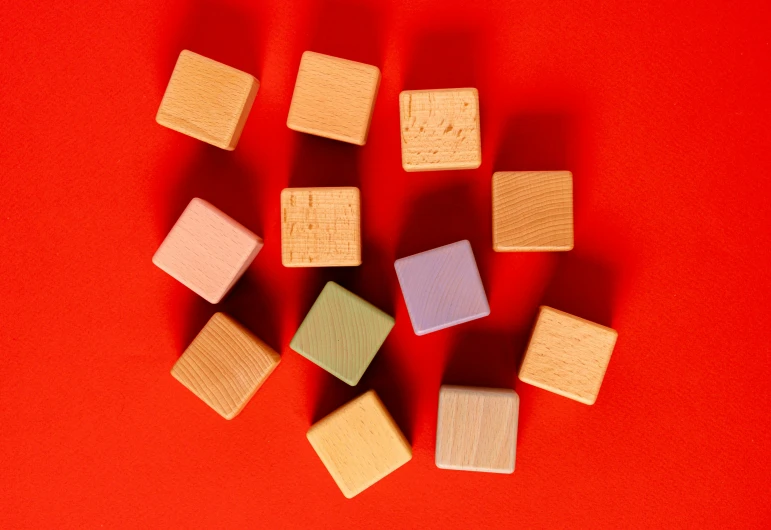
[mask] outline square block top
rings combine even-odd
[[[412,456],[410,445],[374,391],[369,391],[345,405],[313,425],[307,433],[307,438],[329,472],[345,496],[350,499],[383,478],[410,460]]]

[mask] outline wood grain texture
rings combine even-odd
[[[216,313],[209,321],[175,364],[171,372],[174,377],[218,413],[226,419],[231,419],[239,413],[280,362],[279,354],[230,317],[222,313]]]
[[[481,144],[478,92],[475,88],[405,91],[399,95],[402,157],[403,168],[407,171],[428,171],[478,168],[481,164]]]
[[[458,242],[400,259],[394,263],[397,275],[415,333],[421,335],[490,315],[490,309],[471,246],[467,239]]]
[[[499,473],[513,473],[515,465],[519,404],[519,396],[512,390],[443,385],[440,389],[435,460],[438,468]]]
[[[357,266],[361,264],[360,201],[360,189],[353,187],[329,187],[325,188],[287,188],[281,192],[281,204],[282,264],[287,267]]]
[[[394,325],[394,318],[334,282],[328,282],[297,331],[289,346],[295,351],[350,385],[356,385],[390,332]]]
[[[251,75],[184,49],[180,54],[155,119],[159,124],[226,150],[235,149],[247,119],[259,87],[259,81]]]
[[[379,69],[374,66],[312,52],[306,51],[302,57],[287,121],[289,129],[363,146],[366,142],[381,76]]]
[[[533,172],[496,172],[493,176],[492,192],[493,200],[493,250],[500,252],[552,251],[567,251],[572,249],[574,245],[573,214],[573,192],[572,173],[568,171],[535,171]]]
[[[617,331],[546,306],[542,306],[519,372],[519,377],[522,381],[589,405],[595,403],[617,339]]]
[[[412,459],[411,447],[375,392],[370,390],[314,424],[307,433],[307,438],[340,489],[347,498],[352,498]]]

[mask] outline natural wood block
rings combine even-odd
[[[371,390],[340,408],[313,425],[307,433],[307,438],[323,463],[345,496],[351,498],[363,491],[410,460],[412,456],[411,447],[375,392]]]
[[[568,171],[536,171],[534,172],[496,172],[493,176],[492,194],[493,198],[493,249],[499,252],[553,251],[568,251],[574,247],[573,216],[573,196],[572,173]]]
[[[288,188],[283,190],[281,194],[282,219],[281,223],[282,243],[282,262],[285,267],[357,266],[361,264],[360,205],[360,193],[357,187],[328,187],[326,188]]]
[[[236,147],[259,87],[259,82],[251,75],[184,49],[180,54],[155,119],[159,124],[226,150],[232,150]]]
[[[275,351],[230,317],[222,313],[216,313],[209,321],[175,364],[171,372],[174,377],[224,418],[230,420],[239,413],[280,362],[280,357]]]
[[[513,473],[515,465],[519,404],[519,397],[513,390],[454,386],[443,385],[440,390],[437,428],[436,455],[435,459],[437,467],[447,469],[500,473]]]
[[[211,303],[218,303],[247,269],[263,246],[262,239],[207,202],[195,197],[189,204],[158,249],[153,258],[153,263],[196,293]]]
[[[306,51],[302,57],[286,125],[293,130],[360,145],[365,145],[380,81],[380,70],[374,66],[312,52]]]
[[[595,404],[617,337],[617,332],[612,329],[546,306],[542,306],[519,372],[519,377],[522,381],[589,405]]]
[[[481,164],[481,146],[478,91],[474,88],[404,91],[399,96],[400,103],[402,160],[403,168],[407,171],[428,171],[478,168]]]
[[[328,282],[307,315],[290,343],[290,347],[295,351],[350,385],[356,385],[390,332],[394,325],[394,318],[334,282]]]

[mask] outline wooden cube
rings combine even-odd
[[[402,160],[403,168],[407,171],[428,171],[478,168],[481,164],[481,144],[478,92],[475,88],[404,91],[400,93],[400,113]]]
[[[380,70],[374,66],[317,53],[306,51],[302,57],[286,125],[293,130],[359,145],[366,143],[372,115],[380,81]]]
[[[189,204],[158,249],[153,258],[153,263],[193,291],[211,303],[218,303],[247,269],[263,246],[262,239],[204,200],[195,197]]]
[[[493,176],[492,194],[493,198],[493,250],[500,252],[554,251],[568,251],[574,247],[573,216],[573,196],[572,173],[568,171],[537,171],[535,172],[496,172]]]
[[[240,412],[279,363],[280,357],[275,351],[230,317],[222,313],[216,313],[209,321],[175,364],[171,372],[174,377],[224,418],[230,420]]]
[[[313,425],[307,433],[307,438],[336,483],[346,497],[350,499],[411,460],[412,454],[411,447],[375,392],[371,390],[340,408]]]
[[[436,452],[435,460],[438,468],[447,469],[499,473],[513,473],[515,465],[519,404],[519,396],[512,390],[454,386],[443,385],[440,390],[437,429]]]
[[[394,318],[334,282],[328,282],[307,315],[291,341],[290,347],[295,351],[350,385],[356,385],[390,332],[394,325]]]
[[[524,382],[589,405],[595,404],[617,337],[617,331],[546,306],[542,306],[519,372],[519,378]]]
[[[259,87],[259,82],[251,75],[184,49],[180,54],[158,111],[156,121],[162,125],[223,149],[232,150],[236,147]]]
[[[281,192],[281,204],[282,264],[287,267],[357,266],[361,264],[360,203],[360,193],[357,187],[328,187],[326,188],[287,188]]]

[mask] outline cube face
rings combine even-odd
[[[260,238],[206,201],[195,198],[189,204],[161,245],[153,258],[153,263],[196,293],[211,303],[218,303],[243,274],[264,244]]]
[[[350,385],[356,385],[395,324],[393,318],[354,294],[333,282],[328,282],[314,304],[290,343],[290,347],[295,351]]]
[[[491,313],[470,243],[465,240],[397,260],[394,265],[415,333],[421,335],[487,316]]]
[[[492,190],[493,200],[493,249],[499,252],[555,251],[568,251],[574,247],[573,214],[573,196],[572,173],[568,171],[539,171],[537,172],[498,172],[494,174]]]
[[[460,470],[500,473],[513,473],[515,465],[519,404],[519,397],[513,390],[466,387],[443,385],[440,390],[437,430],[436,453],[436,464],[438,468]]]
[[[374,391],[369,391],[345,405],[312,426],[307,435],[308,440],[345,496],[351,498],[383,478],[410,460],[412,456],[410,445]]]
[[[481,164],[481,146],[478,91],[474,88],[458,89],[405,91],[400,94],[401,142],[403,168],[407,171],[428,171],[478,168]]]
[[[306,51],[302,57],[286,125],[293,130],[359,145],[365,145],[380,81],[380,70],[374,66],[312,52]]]
[[[155,119],[159,124],[223,149],[232,150],[236,147],[259,87],[259,82],[251,75],[184,49],[178,59]]]
[[[293,267],[357,266],[361,264],[360,201],[360,189],[353,187],[327,188],[287,188],[281,192],[281,204],[282,262],[285,267]]]
[[[280,357],[276,352],[230,317],[222,313],[216,313],[209,321],[176,363],[171,372],[174,377],[218,413],[226,419],[231,419],[239,413],[279,363]]]
[[[542,306],[519,372],[519,378],[524,382],[575,400],[590,405],[596,401],[617,337],[617,331],[548,307]]]

